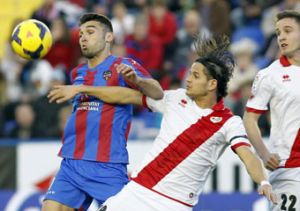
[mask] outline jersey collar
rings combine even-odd
[[[212,108],[212,110],[216,111],[223,110],[224,110],[224,100],[222,99],[216,103]]]
[[[282,66],[287,67],[291,65],[287,58],[287,57],[282,55],[279,60]]]

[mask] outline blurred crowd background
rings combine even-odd
[[[34,0],[0,0],[0,20],[1,24],[0,47],[0,138],[4,139],[31,140],[36,138],[51,139],[59,139],[68,116],[73,111],[70,103],[59,104],[49,103],[46,96],[52,86],[56,84],[70,84],[69,74],[73,67],[83,62],[78,43],[78,20],[83,13],[92,12],[104,14],[111,18],[115,35],[115,42],[112,50],[115,55],[133,58],[144,66],[154,78],[158,80],[164,89],[174,89],[185,86],[185,77],[193,61],[197,58],[193,44],[196,34],[203,36],[210,36],[214,34],[228,34],[231,40],[230,50],[235,57],[236,65],[234,74],[229,86],[229,94],[225,101],[226,105],[232,109],[235,114],[242,116],[245,104],[251,93],[251,85],[257,72],[268,65],[279,56],[274,27],[275,17],[278,12],[287,9],[300,10],[300,0],[294,0],[149,0]],[[52,32],[54,44],[52,48],[45,58],[39,60],[29,61],[20,58],[13,53],[10,46],[10,35],[14,27],[24,19],[34,18],[46,23]],[[161,117],[157,114],[149,113],[146,109],[136,108],[129,139],[148,139],[155,136],[159,128]],[[268,137],[269,127],[269,117],[268,113],[261,118],[260,127],[263,135]]]

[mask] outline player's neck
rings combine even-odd
[[[295,53],[291,56],[286,56],[290,64],[297,66],[300,66],[300,51]]]
[[[89,68],[93,68],[95,67],[104,61],[107,57],[111,55],[111,52],[109,51],[104,51],[100,53],[95,56],[95,57],[88,59],[88,66]]]
[[[194,99],[195,103],[201,108],[204,109],[208,108],[212,108],[217,102],[216,97],[214,96],[206,95],[208,96],[199,97],[201,98]]]

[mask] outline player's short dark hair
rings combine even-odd
[[[195,44],[196,51],[199,57],[195,62],[200,63],[205,66],[206,72],[207,77],[211,79],[212,78],[217,80],[217,99],[218,101],[224,97],[228,94],[227,89],[227,85],[232,75],[234,67],[234,60],[232,54],[227,50],[229,43],[230,45],[229,38],[225,35],[218,35],[220,36],[215,36],[207,38],[202,37],[198,37]]]
[[[299,25],[300,23],[300,13],[294,10],[286,10],[284,11],[283,11],[277,14],[276,18],[277,18],[276,22],[285,18],[291,18],[296,20]]]
[[[80,24],[78,25],[81,25],[89,21],[96,21],[103,25],[106,31],[109,32],[113,32],[113,29],[112,24],[108,17],[105,16],[100,14],[94,13],[87,13],[80,17]]]

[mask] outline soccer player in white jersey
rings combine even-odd
[[[244,124],[250,140],[256,149],[266,168],[270,170],[270,181],[279,200],[277,205],[271,205],[272,211],[283,210],[296,211],[300,210],[300,13],[295,11],[283,11],[277,15],[276,28],[277,40],[281,54],[281,57],[266,68],[258,72],[252,87],[252,95],[247,103],[244,118]],[[270,107],[271,119],[271,133],[267,148],[263,141],[257,124],[258,120],[262,113],[269,109]]]
[[[236,153],[243,162],[253,180],[260,185],[259,192],[276,204],[276,198],[272,191],[272,187],[266,179],[263,168],[260,161],[251,150],[241,118],[232,114],[230,110],[224,107],[222,98],[227,95],[227,84],[232,74],[234,63],[231,55],[226,49],[229,43],[227,36],[207,39],[198,39],[196,47],[199,57],[193,64],[187,80],[187,88],[164,92],[163,100],[155,100],[144,96],[139,92],[131,89],[115,87],[97,87],[85,86],[73,87],[59,86],[49,93],[50,101],[56,101],[61,102],[80,92],[95,96],[109,103],[118,103],[123,104],[132,103],[138,105],[143,105],[154,111],[161,112],[163,116],[160,131],[151,149],[146,155],[140,166],[133,172],[131,182],[116,195],[106,201],[99,211],[191,211],[198,200],[200,194],[209,175],[213,170],[219,158],[228,146]],[[133,70],[121,73],[128,77],[135,77]]]

